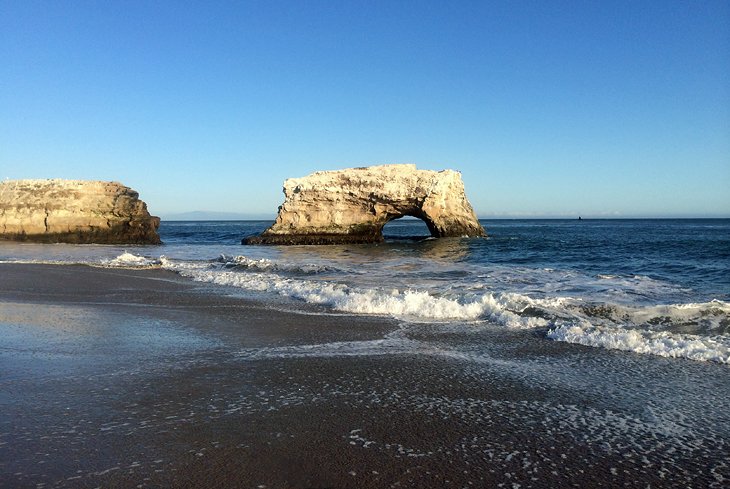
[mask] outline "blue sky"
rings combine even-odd
[[[272,217],[282,200],[282,180],[320,170],[388,163],[415,163],[423,169],[460,169],[469,197],[480,217],[550,217],[582,215],[586,217],[693,216],[730,217],[730,1],[503,1],[408,2],[404,1],[104,2],[0,1],[0,178],[116,179],[138,190],[154,214],[165,216],[193,210],[212,210]]]

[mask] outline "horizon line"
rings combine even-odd
[[[730,215],[723,216],[619,216],[601,216],[599,217],[565,216],[501,216],[481,217],[477,216],[477,220],[542,220],[546,221],[553,220],[559,220],[563,221],[568,220],[606,220],[604,221],[613,220],[723,220],[730,219]],[[242,217],[240,218],[211,218],[207,219],[201,218],[195,219],[173,218],[168,218],[160,217],[161,221],[174,222],[199,222],[214,221],[225,222],[248,221],[274,221],[276,216],[269,218]],[[393,219],[392,221],[403,219],[421,220],[422,219],[410,216],[404,216],[404,218]]]

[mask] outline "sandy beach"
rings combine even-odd
[[[730,481],[730,388],[727,366],[591,348],[546,340],[543,332],[439,324],[405,325],[391,318],[330,313],[292,301],[275,308],[232,290],[227,294],[163,270],[138,270],[0,263],[0,487],[252,487],[257,488],[436,487],[721,487]]]

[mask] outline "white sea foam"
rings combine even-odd
[[[274,273],[252,272],[245,273],[209,268],[189,267],[186,263],[163,260],[162,266],[198,281],[236,287],[252,291],[269,292],[315,304],[325,305],[341,311],[362,314],[376,314],[423,320],[447,320],[451,319],[468,320],[486,319],[511,328],[531,328],[549,325],[545,319],[537,317],[524,317],[508,309],[509,305],[515,302],[516,293],[501,298],[489,293],[469,299],[440,296],[421,290],[360,288],[329,281],[306,280],[283,277]]]
[[[726,364],[730,363],[730,338],[725,335],[706,336],[629,328],[617,326],[597,326],[583,320],[580,324],[567,324],[558,326],[548,331],[547,336],[555,340],[595,347],[600,347],[676,358],[680,357],[694,360],[713,361]]]
[[[669,357],[681,357],[696,360],[730,363],[730,304],[720,301],[697,303],[641,306],[599,301],[586,303],[585,299],[563,296],[533,297],[524,293],[491,291],[488,287],[442,290],[379,286],[338,282],[325,277],[303,277],[295,275],[315,273],[329,268],[318,265],[290,264],[265,258],[254,259],[243,256],[225,257],[210,262],[167,259],[164,255],[158,261],[126,252],[111,260],[102,260],[105,266],[128,267],[143,267],[160,266],[197,281],[240,288],[245,290],[272,293],[345,312],[360,314],[386,315],[412,321],[488,321],[511,329],[550,328],[546,336],[553,340]],[[614,277],[602,277],[602,281],[615,281]],[[645,284],[646,280],[634,277],[635,281]]]
[[[668,357],[725,363],[730,363],[730,336],[727,331],[730,326],[730,304],[717,300],[704,303],[674,304],[642,306],[631,306],[611,304],[582,304],[578,302],[567,304],[569,314],[557,321],[547,334],[548,338],[559,341]]]
[[[296,264],[281,262],[265,258],[255,259],[240,255],[231,257],[222,254],[218,261],[229,267],[232,266],[257,271],[284,272],[289,272],[307,274],[313,274],[330,271],[337,271],[334,267],[312,263]]]
[[[704,303],[695,303],[664,305],[636,308],[625,307],[621,308],[633,324],[655,324],[659,323],[678,324],[696,324],[700,330],[710,332],[730,325],[730,303],[717,300]]]
[[[229,260],[223,254],[220,259],[225,263],[232,263],[241,267],[264,271],[267,270],[271,270],[277,268],[275,262],[269,259],[264,258],[258,259],[253,259],[243,256],[236,256]]]
[[[333,342],[329,343],[246,349],[238,353],[239,358],[247,360],[254,360],[272,358],[330,357],[376,356],[406,354],[437,354],[439,350],[430,344],[402,338],[382,338],[384,339],[344,342]]]
[[[161,261],[147,258],[130,253],[126,251],[113,259],[102,259],[101,262],[103,266],[126,268],[146,268],[159,265]]]
[[[694,334],[725,334],[730,332],[730,303],[717,300],[700,303],[644,305],[626,305],[607,302],[588,302],[578,299],[566,300],[562,309],[569,315],[565,318],[584,320],[594,325],[625,326],[638,326],[655,331],[661,330]]]
[[[184,276],[186,271],[187,272],[195,270],[209,269],[212,267],[211,263],[197,261],[175,260],[171,259],[164,255],[161,255],[159,261],[161,268],[177,272]]]

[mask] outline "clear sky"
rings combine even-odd
[[[730,3],[726,1],[391,1],[138,1],[0,1],[0,178],[61,178],[117,180],[138,190],[152,212],[163,217],[185,211],[212,210],[273,217],[282,199],[282,180],[320,170],[388,163],[415,163],[423,169],[460,169],[469,198],[480,216],[592,217],[685,216],[730,217]]]

